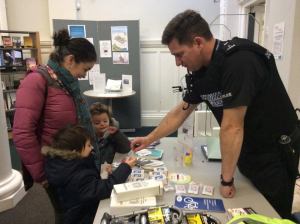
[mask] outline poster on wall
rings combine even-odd
[[[89,38],[86,38],[90,43],[94,45],[94,39],[91,37],[87,37]]]
[[[276,60],[277,59],[282,59],[283,52],[284,36],[284,22],[282,22],[274,25],[273,30],[273,54]]]
[[[73,38],[86,38],[86,30],[85,25],[68,25],[68,29],[70,37]]]
[[[101,40],[100,42],[99,40],[100,53],[100,57],[103,58],[107,58],[112,57],[111,50],[111,41],[109,40]]]
[[[127,52],[113,52],[113,64],[129,64],[129,53]]]
[[[128,51],[128,27],[126,26],[112,26],[111,29],[112,50],[113,51]]]
[[[123,91],[126,91],[131,92],[132,90],[132,75],[122,74],[122,87]]]

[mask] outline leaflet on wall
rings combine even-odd
[[[86,38],[86,30],[85,25],[68,25],[68,29],[70,37],[73,38]]]
[[[92,85],[93,85],[95,77],[98,75],[100,75],[100,64],[95,64],[92,68],[92,69],[88,71],[88,75],[87,76],[89,80],[89,84]]]
[[[113,64],[129,64],[129,53],[127,52],[113,52]]]
[[[128,51],[128,27],[126,26],[112,26],[111,29],[112,50],[113,51]]]
[[[100,42],[99,40],[100,53],[100,57],[103,58],[108,58],[112,57],[111,50],[111,41],[109,40],[101,40]]]
[[[123,91],[126,91],[131,92],[132,90],[132,75],[128,75],[122,74],[122,87]]]
[[[274,25],[273,30],[273,54],[276,60],[277,59],[282,59],[283,52],[284,36],[284,22],[282,22]]]
[[[88,40],[88,41],[94,45],[94,41],[92,37],[85,38]]]

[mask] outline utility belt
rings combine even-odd
[[[280,150],[281,150],[281,153],[283,160],[286,164],[289,174],[293,177],[295,177],[299,175],[298,165],[299,163],[300,142],[300,122],[298,119],[296,127],[293,132],[289,135],[281,135],[278,141]]]

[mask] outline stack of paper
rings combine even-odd
[[[157,159],[160,160],[162,158],[163,154],[163,150],[161,149],[143,149],[141,150],[136,152],[136,154],[139,158],[140,157],[151,160]]]

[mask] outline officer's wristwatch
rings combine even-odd
[[[220,177],[221,181],[221,185],[224,186],[233,186],[234,182],[234,178],[231,179],[231,181],[224,181],[222,174],[221,175]]]

